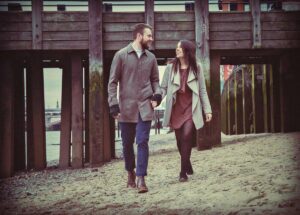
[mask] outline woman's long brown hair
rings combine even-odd
[[[197,66],[196,58],[195,54],[196,50],[194,43],[188,40],[180,40],[180,46],[183,50],[184,56],[186,59],[189,65],[188,70],[187,69],[188,73],[191,68],[197,80],[198,67]],[[180,68],[180,62],[178,58],[172,59],[170,63],[173,64],[172,69],[173,67],[173,72],[176,73],[178,68],[179,66]]]

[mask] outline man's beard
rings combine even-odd
[[[143,40],[145,39],[142,39],[141,43],[141,47],[144,49],[149,49],[149,47],[148,43]]]

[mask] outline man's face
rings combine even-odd
[[[141,34],[142,38],[140,42],[143,49],[149,49],[149,48],[151,45],[153,41],[153,37],[152,32],[149,28],[145,28],[144,31],[143,35],[142,36]]]

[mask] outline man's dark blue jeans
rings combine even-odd
[[[138,123],[132,123],[120,122],[121,133],[123,148],[123,154],[125,162],[125,169],[128,171],[133,171],[134,169],[136,167],[136,176],[146,176],[147,172],[149,152],[148,144],[151,126],[151,121],[142,121],[140,114]],[[137,167],[135,166],[135,162],[134,147],[133,146],[135,137],[136,137],[137,151]]]

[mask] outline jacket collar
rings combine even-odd
[[[175,75],[172,71],[173,76],[172,81],[173,83],[180,86],[180,75],[179,68],[177,68],[177,71]],[[196,79],[196,78],[193,71],[190,70],[189,72],[187,81],[188,83]]]
[[[135,52],[135,50],[132,45],[132,43],[130,43],[127,47],[127,52],[128,54],[134,52]],[[143,50],[142,54],[146,54],[148,57],[148,52],[147,54],[148,50]]]

